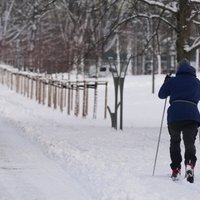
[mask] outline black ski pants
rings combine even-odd
[[[181,144],[181,132],[185,148],[185,152],[184,156],[185,162],[184,160],[185,165],[189,163],[192,163],[195,167],[196,159],[197,161],[196,154],[195,142],[198,131],[198,123],[195,121],[187,120],[183,120],[185,121],[179,121],[168,124],[168,129],[170,136],[170,151],[171,165],[170,165],[172,169],[178,168],[181,169],[181,164],[182,160],[180,142]]]

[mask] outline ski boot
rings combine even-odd
[[[186,164],[186,168],[185,177],[188,182],[193,183],[194,183],[194,165],[192,164]]]
[[[175,181],[179,180],[179,178],[181,174],[181,170],[178,168],[174,168],[176,169],[172,169],[172,173],[171,177],[173,181]]]

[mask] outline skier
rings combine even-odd
[[[171,77],[170,75],[167,75],[163,84],[160,89],[158,94],[159,98],[164,99],[170,97],[169,101],[170,105],[167,112],[167,117],[168,129],[170,137],[170,153],[172,174],[171,176],[173,180],[177,180],[181,173],[181,164],[182,160],[180,143],[181,141],[181,132],[183,136],[183,140],[185,148],[184,160],[185,168],[185,176],[188,182],[193,183],[194,181],[194,168],[197,160],[196,155],[195,141],[200,123],[200,114],[197,105],[200,99],[200,82],[198,78],[196,78],[196,70],[192,67],[187,59],[183,59],[179,64],[175,77]]]

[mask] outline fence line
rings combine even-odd
[[[31,74],[27,74],[23,72],[14,72],[10,70],[4,68],[0,68],[0,83],[7,86],[10,89],[15,91],[23,96],[31,99],[35,99],[39,104],[46,105],[55,109],[60,109],[61,112],[67,111],[66,112],[69,116],[73,111],[75,116],[80,116],[84,117],[88,116],[89,112],[89,104],[93,103],[93,108],[92,113],[90,113],[93,118],[97,118],[97,112],[98,90],[99,86],[103,86],[105,89],[104,98],[103,106],[104,104],[104,118],[108,117],[107,116],[107,93],[108,81],[74,81],[56,80],[40,75]],[[89,94],[89,90],[93,90],[93,95]],[[94,98],[91,101],[90,95]]]

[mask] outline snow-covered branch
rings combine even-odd
[[[177,30],[176,26],[175,26],[169,21],[165,18],[159,15],[153,15],[155,14],[150,15],[146,14],[142,14],[138,13],[140,14],[133,15],[123,19],[116,25],[119,26],[123,24],[136,18],[141,18],[152,19],[156,19],[156,18],[161,20],[162,21],[170,27],[174,29],[176,32]]]
[[[200,0],[191,0],[192,3],[200,3]]]
[[[200,37],[198,37],[198,39],[197,37],[191,46],[187,45],[185,45],[185,49],[184,47],[185,51],[190,52],[200,47]]]
[[[10,2],[10,6],[8,10],[9,11],[5,11],[5,20],[4,28],[3,31],[4,29],[3,33],[4,37],[5,36],[7,31],[8,23],[10,17],[11,11],[12,11],[15,0],[12,0],[11,4]]]
[[[138,2],[142,2],[147,4],[151,6],[156,6],[163,9],[167,10],[173,13],[177,13],[177,8],[175,3],[169,3],[172,5],[162,3],[160,2],[149,0],[151,1],[147,0],[138,0]]]

